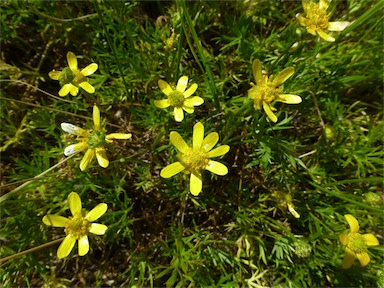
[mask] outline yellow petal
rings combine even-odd
[[[52,80],[59,80],[60,74],[61,76],[61,71],[57,71],[53,70],[54,71],[49,72],[48,75]]]
[[[87,254],[89,250],[89,244],[88,237],[87,235],[83,235],[78,241],[78,252],[79,256],[83,256]]]
[[[362,235],[362,236],[367,246],[370,247],[379,245],[379,242],[377,238],[372,234],[366,234]]]
[[[76,56],[73,52],[68,52],[67,55],[67,60],[69,67],[72,71],[76,71],[78,67],[78,64]]]
[[[302,98],[300,96],[292,94],[279,94],[278,97],[277,101],[289,104],[298,104],[302,102]]]
[[[207,156],[210,158],[221,156],[227,153],[230,149],[231,148],[227,145],[223,145],[214,149],[207,153]]]
[[[202,148],[207,152],[211,150],[217,143],[219,139],[219,136],[217,132],[211,132],[205,137],[202,144]]]
[[[302,0],[302,5],[304,10],[306,14],[310,11],[310,4],[309,4],[310,2],[306,0]]]
[[[334,38],[323,31],[319,30],[317,30],[318,35],[325,40],[330,42],[334,42],[335,40],[335,38]]]
[[[69,219],[65,217],[57,215],[45,215],[42,220],[44,224],[49,225],[47,226],[60,227],[65,227],[65,226]]]
[[[132,134],[130,133],[113,133],[106,135],[106,138],[104,139],[109,140],[115,139],[122,140],[126,140],[131,138],[132,136]]]
[[[299,14],[297,14],[296,17],[299,22],[301,26],[306,26],[306,18]]]
[[[343,216],[346,218],[346,219],[349,225],[350,229],[350,233],[357,233],[359,230],[359,224],[356,218],[353,216],[349,214],[347,214]]]
[[[345,246],[348,244],[348,235],[349,235],[348,231],[343,232],[340,236],[340,241],[344,247]]]
[[[186,168],[179,162],[175,162],[167,166],[161,170],[160,176],[164,178],[169,178],[184,170]]]
[[[178,132],[172,131],[170,134],[170,140],[171,142],[181,153],[185,153],[186,151],[189,147]]]
[[[73,86],[72,84],[67,84],[63,85],[61,89],[59,91],[59,96],[63,96],[62,97],[67,95],[70,91],[72,85]]]
[[[194,112],[194,108],[193,106],[189,106],[185,105],[185,101],[182,107],[182,109],[188,113],[189,114],[195,113]]]
[[[81,212],[82,208],[81,200],[79,196],[76,192],[71,192],[68,197],[69,207],[72,214],[74,217],[77,213]]]
[[[174,116],[176,121],[178,122],[182,122],[182,121],[184,118],[184,113],[182,108],[180,107],[174,107]]]
[[[342,21],[340,22],[329,22],[328,25],[328,30],[331,31],[342,31],[351,23],[346,21]]]
[[[158,82],[158,85],[161,90],[164,94],[168,96],[169,94],[173,92],[173,90],[168,83],[163,80],[160,79]]]
[[[356,253],[356,257],[357,257],[362,267],[366,266],[370,261],[370,255],[369,257],[368,253],[364,252],[365,253]]]
[[[75,135],[82,136],[86,134],[86,130],[83,129],[79,127],[69,123],[61,123],[61,126],[62,130],[73,135]]]
[[[87,92],[89,93],[93,93],[95,92],[95,88],[90,84],[87,82],[85,81],[78,84],[78,85]]]
[[[279,73],[274,80],[275,84],[276,82],[278,86],[279,85],[283,83],[294,74],[294,70],[295,71],[293,67],[287,67],[280,72]]]
[[[93,63],[87,66],[83,69],[81,70],[81,74],[85,76],[88,76],[92,74],[98,69],[98,65],[95,63]]]
[[[94,104],[93,111],[93,115],[94,129],[96,130],[100,130],[100,113],[99,108],[95,105]]]
[[[106,168],[109,166],[109,161],[106,154],[105,148],[101,146],[102,147],[96,147],[96,157],[98,162],[101,167]]]
[[[102,216],[107,210],[107,204],[103,203],[101,203],[99,204],[86,214],[85,219],[86,219],[90,222],[93,222]]]
[[[260,85],[262,84],[262,68],[261,61],[259,59],[255,59],[252,63],[252,69],[254,78],[257,84]]]
[[[269,104],[264,101],[263,102],[263,108],[267,115],[270,120],[276,123],[278,119],[277,118],[276,116],[272,111],[269,105]]]
[[[187,76],[183,76],[179,78],[177,85],[176,90],[180,92],[184,92],[188,84],[188,78]]]
[[[347,269],[351,267],[355,260],[355,256],[354,252],[350,251],[349,249],[345,249],[345,255],[342,263],[342,267],[343,269]]]
[[[154,103],[156,107],[161,108],[166,108],[170,106],[170,103],[168,99],[164,99],[162,100],[155,100]]]
[[[295,210],[295,206],[293,204],[289,203],[287,203],[288,209],[289,211],[294,217],[298,219],[300,218],[300,214]]]
[[[202,123],[200,122],[198,122],[194,125],[193,130],[193,148],[201,148],[203,142],[204,136],[204,127]]]
[[[68,84],[70,85],[70,89],[69,91],[72,96],[76,96],[77,95],[79,91],[78,87],[74,86],[76,85]]]
[[[206,168],[206,170],[208,170],[213,173],[219,175],[223,176],[227,174],[228,172],[228,168],[223,164],[219,162],[211,160],[210,159]]]
[[[65,156],[69,156],[74,154],[78,152],[86,150],[88,147],[88,146],[87,142],[79,142],[81,143],[74,144],[69,146],[64,149],[64,154]]]
[[[109,228],[105,225],[96,223],[92,223],[90,227],[89,232],[97,235],[104,235],[106,231]]]
[[[190,193],[191,191],[192,195],[197,196],[202,190],[202,177],[200,173],[198,172],[192,172],[190,176]]]
[[[198,87],[199,86],[195,83],[191,85],[184,93],[184,97],[187,98],[194,94]]]
[[[75,244],[76,240],[76,238],[71,235],[67,235],[59,247],[57,253],[57,257],[60,259],[67,257],[73,248]]]
[[[195,97],[191,97],[185,100],[184,103],[187,106],[198,106],[203,104],[204,103],[204,99],[198,96],[193,96]]]
[[[324,0],[320,0],[319,3],[319,7],[320,9],[327,10],[328,6],[329,8],[329,4],[328,2]]]
[[[85,171],[89,166],[93,159],[95,154],[95,150],[93,149],[88,149],[84,156],[83,157],[80,163],[80,167],[81,171]]]

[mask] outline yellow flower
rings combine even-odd
[[[204,101],[201,97],[197,96],[190,97],[196,90],[198,86],[197,84],[193,84],[186,90],[188,83],[188,76],[182,76],[178,81],[175,91],[167,82],[161,80],[158,81],[158,84],[161,90],[167,97],[167,99],[153,101],[158,108],[166,108],[170,106],[174,107],[173,113],[176,121],[181,122],[184,118],[184,114],[183,110],[190,114],[194,112],[194,106],[198,106],[204,103]]]
[[[106,225],[96,223],[92,223],[103,215],[107,210],[107,204],[103,203],[98,204],[95,208],[88,212],[82,209],[81,199],[77,193],[73,192],[68,195],[69,208],[73,216],[68,218],[57,215],[45,215],[42,220],[44,224],[55,227],[63,227],[66,234],[65,238],[59,247],[57,253],[59,259],[67,257],[73,248],[78,239],[78,250],[79,256],[83,256],[88,253],[89,249],[88,232],[98,235],[104,235],[107,229]]]
[[[328,31],[341,31],[345,29],[350,23],[346,21],[338,22],[328,22],[331,14],[326,11],[329,5],[325,0],[320,0],[317,4],[316,2],[303,0],[302,3],[304,11],[307,17],[304,17],[299,14],[296,15],[300,25],[305,26],[309,33],[315,36],[317,34],[322,38],[327,41],[334,42],[335,38],[332,37],[325,32]]]
[[[94,93],[95,90],[94,87],[87,82],[89,80],[85,77],[94,73],[98,69],[98,65],[95,63],[93,63],[81,70],[78,69],[78,64],[76,56],[73,52],[68,52],[67,55],[68,67],[64,68],[63,71],[57,71],[53,70],[48,74],[50,78],[54,80],[58,80],[62,87],[59,92],[59,96],[65,96],[69,93],[73,96],[77,95],[80,87],[84,89],[87,93]]]
[[[289,104],[297,104],[302,102],[301,96],[290,94],[281,94],[283,88],[278,86],[280,86],[289,78],[294,74],[294,67],[288,67],[283,70],[274,78],[273,75],[263,75],[262,68],[260,60],[255,59],[252,64],[253,75],[257,85],[256,86],[252,83],[250,84],[255,87],[248,90],[248,94],[249,98],[254,99],[254,105],[255,109],[259,109],[263,108],[267,115],[270,120],[277,123],[277,116],[272,112],[278,110],[272,106],[272,102],[275,101],[281,102]]]
[[[210,133],[204,139],[204,127],[202,123],[198,122],[193,126],[193,140],[192,146],[188,146],[179,133],[175,132],[170,132],[170,142],[181,152],[178,156],[179,161],[171,164],[162,169],[160,175],[164,178],[169,178],[182,171],[190,174],[190,191],[195,197],[202,191],[202,179],[201,170],[208,170],[217,175],[226,175],[228,172],[228,168],[223,164],[219,162],[211,160],[210,158],[221,156],[227,153],[230,148],[228,145],[222,145],[212,150],[212,149],[217,143],[219,139],[218,133],[214,132]]]
[[[108,167],[109,163],[104,146],[105,142],[112,143],[114,139],[131,139],[132,134],[117,133],[113,133],[106,135],[103,129],[101,129],[100,122],[100,112],[96,104],[93,108],[93,114],[94,130],[86,130],[69,123],[62,123],[61,125],[62,129],[66,132],[77,136],[79,143],[71,145],[65,148],[64,153],[65,156],[68,156],[78,152],[87,150],[83,158],[80,163],[80,168],[83,172],[87,169],[96,154],[99,165],[104,168]]]
[[[360,262],[361,266],[366,266],[370,262],[370,258],[367,252],[369,246],[370,247],[379,245],[378,239],[372,234],[364,234],[362,235],[358,233],[359,229],[359,224],[356,218],[350,214],[346,214],[345,217],[349,225],[350,229],[343,232],[340,236],[340,240],[343,246],[344,246],[345,256],[342,263],[342,268],[347,269],[351,267],[356,257]]]

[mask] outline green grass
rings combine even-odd
[[[351,214],[359,220],[361,234],[371,233],[383,242],[383,57],[383,1],[333,1],[329,9],[333,13],[329,21],[351,21],[343,32],[333,32],[336,42],[330,43],[310,34],[298,22],[295,15],[303,12],[301,1],[175,1],[3,1],[1,17],[0,109],[1,161],[1,258],[65,237],[64,229],[46,226],[41,219],[47,214],[70,216],[67,197],[73,190],[80,195],[84,208],[89,210],[104,201],[109,209],[97,222],[108,225],[105,236],[90,236],[90,252],[83,257],[77,256],[77,245],[67,258],[61,260],[56,257],[57,244],[2,262],[0,268],[0,279],[5,287],[165,287],[384,287],[383,245],[369,248],[371,262],[362,268],[357,260],[351,269],[341,269],[344,252],[338,236],[349,227],[343,215]],[[218,159],[230,169],[225,177],[203,171],[203,191],[196,197],[189,193],[189,178],[182,173],[168,179],[160,178],[161,169],[177,160],[177,151],[169,140],[170,131],[178,131],[187,142],[192,140],[192,126],[199,121],[204,124],[206,134],[218,131],[220,144],[230,145],[230,152]],[[108,133],[132,133],[131,140],[118,140],[107,146],[110,167],[103,169],[94,161],[84,173],[78,168],[83,152],[68,159],[63,153],[65,147],[75,142],[59,125],[65,122],[92,129],[92,106],[98,106]],[[287,66],[295,67],[295,74],[284,83],[284,92],[300,95],[303,101],[298,105],[276,104],[278,123],[269,122],[264,111],[255,109],[247,93],[254,81],[251,62],[259,58],[264,69],[275,76]],[[158,109],[153,101],[165,98],[157,83],[159,79],[175,83],[183,74],[199,85],[196,94],[206,101],[180,123],[176,122],[168,109]],[[97,91],[91,95],[82,90],[77,96],[58,97],[59,84],[47,76],[52,69],[61,70],[67,65],[66,55],[69,50],[77,55],[80,69],[93,62],[100,68],[88,78]],[[288,204],[294,205],[301,218],[296,218],[288,210]]]

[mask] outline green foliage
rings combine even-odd
[[[67,197],[73,190],[80,195],[84,208],[89,210],[102,202],[108,204],[108,211],[97,221],[109,226],[104,236],[90,236],[90,252],[83,257],[78,257],[76,246],[67,259],[59,260],[56,255],[58,244],[0,263],[0,280],[5,287],[72,287],[77,286],[110,287],[384,287],[382,267],[383,246],[369,248],[371,262],[364,268],[357,262],[348,270],[341,269],[343,250],[338,236],[349,227],[343,214],[353,214],[359,221],[361,233],[373,233],[381,243],[383,227],[383,120],[382,1],[333,1],[328,10],[333,12],[330,21],[351,21],[343,32],[332,32],[336,39],[333,44],[310,34],[298,22],[295,15],[303,12],[301,1],[256,0],[252,1],[150,1],[3,1],[1,17],[0,106],[1,206],[0,250],[3,258],[65,236],[64,229],[45,226],[41,219],[47,214],[70,215]],[[168,179],[160,178],[161,169],[177,160],[177,151],[169,141],[170,131],[178,131],[187,142],[192,140],[192,127],[198,120],[204,124],[205,133],[218,132],[221,144],[230,145],[229,153],[218,159],[230,169],[225,177],[203,171],[203,192],[196,198],[189,193],[189,176],[182,173]],[[93,125],[92,108],[95,103],[100,108],[102,121],[108,133],[133,133],[130,140],[117,140],[105,146],[110,163],[104,170],[94,161],[85,173],[79,167],[83,152],[67,159],[63,154],[64,148],[77,141],[59,128],[63,122],[90,129]],[[303,101],[296,105],[276,103],[278,123],[270,121],[263,110],[255,110],[247,92],[255,81],[252,72],[253,59],[259,59],[269,74],[276,75],[286,67],[293,66],[296,73],[284,83],[284,93],[300,95]],[[176,83],[183,74],[199,85],[196,94],[206,101],[180,123],[174,121],[169,109],[158,109],[153,100],[165,99],[157,80]],[[67,64],[66,55],[69,50],[77,54],[80,68],[95,62],[100,68],[88,78],[97,91],[93,95],[82,91],[76,96],[58,97],[59,84],[47,76],[54,69],[60,72]]]

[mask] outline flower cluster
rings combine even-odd
[[[101,127],[100,122],[100,112],[96,104],[93,108],[93,116],[94,128],[90,130],[86,130],[69,123],[62,123],[61,125],[62,129],[66,132],[77,136],[78,143],[69,146],[65,148],[64,153],[65,157],[81,151],[86,151],[84,156],[80,163],[80,168],[83,172],[87,169],[95,156],[96,155],[97,160],[100,166],[104,168],[108,167],[109,163],[104,146],[105,143],[112,143],[116,139],[129,139],[133,136],[129,132],[128,134],[120,133],[112,133],[107,135]]]
[[[300,96],[292,94],[281,94],[282,90],[281,85],[289,78],[294,74],[294,67],[288,67],[284,69],[274,78],[273,75],[263,75],[262,68],[260,60],[255,59],[252,64],[253,75],[257,85],[255,86],[252,82],[253,87],[248,90],[248,97],[254,100],[254,108],[259,109],[263,108],[267,115],[270,120],[277,123],[277,116],[272,112],[277,110],[272,105],[273,101],[283,102],[289,104],[297,104],[303,102]]]
[[[83,256],[87,254],[89,250],[89,245],[88,234],[91,233],[98,235],[104,235],[107,229],[106,225],[95,223],[91,223],[93,222],[101,217],[107,210],[107,204],[101,203],[88,212],[82,209],[82,205],[81,200],[78,194],[74,192],[71,192],[68,197],[69,206],[72,216],[68,218],[57,215],[45,215],[42,220],[44,224],[55,227],[63,227],[66,235],[65,238],[59,247],[57,253],[59,259],[67,257],[72,250],[77,240],[78,242],[78,250],[79,256]]]
[[[303,0],[302,3],[303,7],[306,17],[302,16],[301,14],[297,14],[296,16],[301,26],[305,26],[308,32],[314,36],[318,35],[322,38],[327,41],[334,42],[335,38],[326,33],[326,31],[343,31],[350,23],[346,21],[338,22],[329,22],[330,15],[332,14],[327,12],[329,5],[325,0],[320,0],[317,4],[316,2]]]
[[[67,55],[68,66],[61,71],[57,71],[53,70],[48,74],[50,78],[54,80],[58,80],[62,87],[59,92],[59,96],[65,96],[69,93],[73,96],[77,95],[80,87],[89,93],[94,93],[95,91],[94,87],[89,83],[86,77],[94,73],[98,69],[98,65],[95,63],[93,63],[81,70],[78,69],[78,64],[76,56],[73,52],[68,52]]]
[[[170,136],[170,140],[180,153],[178,156],[178,161],[163,168],[160,175],[164,178],[169,178],[183,171],[186,173],[190,174],[190,192],[196,197],[202,190],[202,179],[201,170],[207,170],[218,175],[225,175],[229,172],[226,166],[219,162],[211,160],[212,158],[224,155],[229,151],[230,147],[227,145],[222,145],[212,150],[212,149],[217,143],[219,139],[218,133],[212,132],[204,138],[204,127],[202,123],[198,122],[193,126],[193,134],[192,145],[188,146],[179,133],[175,132],[171,132]]]
[[[340,240],[343,246],[344,246],[345,256],[342,263],[342,268],[346,269],[350,268],[353,264],[356,258],[359,260],[360,264],[364,267],[370,262],[370,258],[367,252],[369,247],[380,245],[378,239],[372,234],[365,234],[361,235],[359,232],[359,224],[356,218],[349,214],[344,215],[349,225],[350,229],[343,232],[340,236]]]
[[[159,100],[155,100],[156,107],[161,108],[166,108],[170,106],[174,107],[173,111],[174,117],[177,122],[181,122],[184,118],[184,114],[183,110],[190,114],[194,112],[194,106],[198,106],[204,103],[204,101],[201,97],[197,96],[190,97],[196,92],[198,86],[197,84],[193,84],[186,90],[188,83],[188,76],[182,76],[178,81],[176,88],[177,89],[173,89],[168,83],[163,80],[159,80],[158,84],[161,90],[167,97],[167,99]]]

